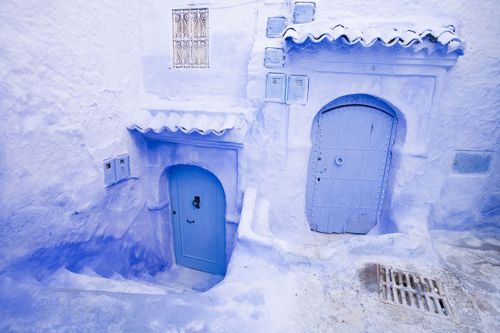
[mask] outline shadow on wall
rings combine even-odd
[[[375,100],[381,101],[379,102],[391,111],[397,120],[397,125],[393,144],[389,153],[390,164],[385,195],[385,200],[383,201],[380,221],[374,229],[374,234],[384,234],[401,232],[400,231],[393,211],[401,205],[405,205],[410,208],[414,203],[406,203],[403,197],[394,198],[394,191],[397,173],[400,169],[401,165],[403,147],[406,141],[407,127],[407,120],[403,110],[384,98],[377,96],[367,95]],[[366,96],[365,94],[359,94],[362,96]]]
[[[488,221],[494,221],[492,220],[500,221],[500,193],[493,193],[486,197],[483,204],[481,208],[481,213],[483,220]]]
[[[169,265],[165,259],[139,245],[134,241],[128,241],[125,237],[119,238],[109,236],[93,238],[87,241],[62,244],[51,248],[42,248],[25,257],[19,259],[0,272],[16,278],[23,278],[34,277],[39,281],[43,280],[61,268],[65,268],[73,273],[81,273],[85,268],[89,268],[103,277],[111,277],[115,272],[126,278],[133,277],[139,277],[146,274],[153,275],[165,271]]]

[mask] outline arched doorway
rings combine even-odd
[[[395,112],[385,102],[367,95],[354,95],[340,98],[323,107],[314,120],[312,131],[313,146],[310,157],[308,179],[307,214],[312,230],[327,233],[346,233],[365,234],[379,221],[386,190],[391,161],[391,148],[395,138],[397,123]]]
[[[176,264],[214,274],[224,275],[226,271],[226,251],[225,220],[226,200],[223,188],[216,176],[204,169],[189,165],[179,165],[172,167],[169,173],[171,208],[173,224],[174,245]]]

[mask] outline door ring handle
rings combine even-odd
[[[196,222],[194,221],[196,220],[191,220],[187,219],[186,222],[191,224]]]
[[[341,166],[343,165],[344,161],[343,157],[341,155],[337,155],[336,159],[335,160],[336,165]]]

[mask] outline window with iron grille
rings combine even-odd
[[[208,37],[208,8],[192,8],[188,9],[172,9],[173,39],[173,67],[178,68],[206,68],[209,66]]]

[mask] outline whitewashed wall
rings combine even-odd
[[[239,175],[242,188],[253,183],[272,202],[273,230],[284,237],[308,230],[300,206],[290,214],[280,194],[292,193],[294,197],[290,204],[304,205],[300,194],[304,187],[287,181],[289,175],[283,170],[297,170],[296,176],[304,173],[305,160],[294,160],[293,123],[288,107],[263,102],[264,86],[263,48],[272,44],[264,37],[266,16],[288,14],[289,8],[285,1],[206,1],[210,9],[210,70],[170,70],[170,10],[183,2],[155,1],[6,1],[0,2],[0,243],[0,265],[33,249],[66,241],[79,241],[99,236],[130,237],[153,245],[163,227],[146,209],[148,185],[139,178],[104,189],[101,160],[126,152],[131,154],[132,175],[142,175],[148,165],[142,162],[147,156],[144,142],[132,139],[126,128],[135,112],[141,108],[143,93],[177,101],[205,100],[209,103],[248,102],[256,110],[240,161]],[[401,175],[404,184],[423,186],[426,193],[424,202],[417,203],[430,209],[429,225],[455,227],[484,222],[488,213],[490,222],[499,220],[493,210],[499,203],[498,155],[489,174],[478,176],[457,176],[451,171],[454,149],[498,150],[498,128],[500,48],[496,40],[500,32],[499,11],[496,1],[403,1],[399,0],[369,1],[317,1],[319,11],[333,15],[394,20],[403,17],[415,20],[430,16],[456,24],[458,33],[467,43],[466,53],[446,75],[440,101],[430,120],[428,154],[420,160],[418,168]],[[407,205],[415,204],[416,196],[407,196]],[[309,124],[304,124],[300,137],[306,137]],[[305,148],[311,143],[301,142]]]
[[[101,166],[102,160],[127,151],[129,136],[126,129],[127,117],[137,109],[135,101],[141,78],[139,32],[137,28],[136,1],[109,2],[105,4],[100,1],[1,1],[0,9],[0,241],[3,245],[0,251],[0,263],[42,246],[51,246],[64,240],[84,240],[99,234],[123,234],[140,213],[141,194],[136,190],[138,186],[134,181],[120,185],[120,189],[104,190]]]
[[[279,46],[279,41],[266,39],[262,30],[258,30],[249,69],[248,98],[257,103],[261,99],[266,72],[278,72],[310,75],[309,102],[303,107],[281,105],[269,103],[260,110],[261,124],[255,125],[260,131],[251,140],[272,143],[255,147],[255,156],[266,156],[270,167],[264,174],[249,172],[273,206],[273,230],[284,237],[296,239],[307,230],[304,213],[304,194],[308,152],[311,144],[309,137],[312,119],[322,106],[336,97],[352,93],[369,93],[385,99],[397,107],[404,117],[408,131],[405,143],[401,148],[402,157],[399,169],[393,179],[394,194],[392,198],[393,222],[402,230],[409,230],[403,220],[406,215],[413,222],[412,214],[423,214],[419,218],[424,226],[457,228],[498,221],[499,189],[498,162],[494,160],[489,173],[478,175],[459,175],[451,171],[455,150],[471,150],[495,152],[498,148],[498,85],[493,83],[499,62],[500,50],[491,34],[484,31],[499,31],[500,25],[490,20],[498,11],[492,1],[481,1],[477,6],[464,2],[410,1],[367,2],[363,1],[317,1],[317,19],[341,23],[356,18],[369,21],[435,23],[456,25],[457,32],[466,42],[465,56],[460,57],[455,66],[448,70],[431,66],[403,67],[401,59],[397,60],[398,66],[390,67],[378,65],[363,69],[366,75],[349,73],[363,73],[362,65],[356,65],[357,54],[352,52],[341,60],[325,51],[309,54],[304,59],[298,54],[289,55],[284,69],[261,69],[264,46]],[[259,15],[259,25],[265,25],[266,16],[284,15],[290,17],[290,9],[278,1],[270,2]],[[373,63],[389,62],[391,54],[384,60],[375,51]],[[435,93],[438,98],[433,102],[429,94]],[[285,200],[279,193],[288,194]],[[336,72],[329,75],[320,71]]]

